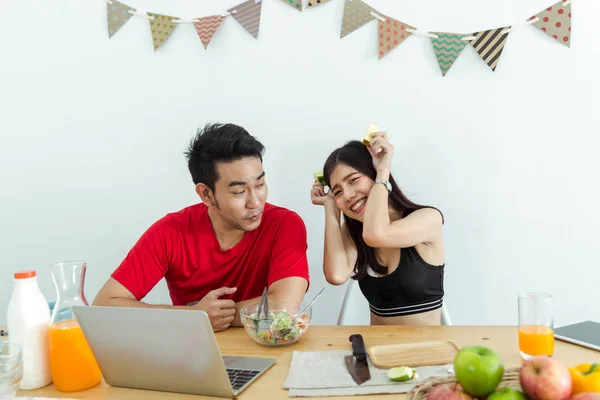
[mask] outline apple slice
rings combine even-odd
[[[315,180],[319,182],[321,185],[326,186],[326,182],[324,178],[323,171],[321,170],[319,171],[315,171],[314,174]]]
[[[387,375],[390,380],[399,382],[406,381],[411,379],[416,376],[416,371],[406,366],[400,367],[394,367],[389,370]]]
[[[372,134],[379,131],[379,126],[375,124],[369,124],[365,137],[363,139],[362,143],[366,146],[370,146],[370,141],[372,138]]]

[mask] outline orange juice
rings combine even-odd
[[[101,372],[85,338],[80,326],[76,320],[68,320],[56,323],[50,326],[49,332],[50,344],[50,369],[55,388],[60,391],[67,392],[73,392],[87,389],[96,385],[101,381]]]
[[[552,356],[554,348],[554,336],[553,331],[551,328],[543,326],[521,326],[519,329],[519,347],[521,352],[528,356],[545,355]]]

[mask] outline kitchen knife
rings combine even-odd
[[[349,337],[349,339],[352,344],[353,354],[351,355],[345,356],[345,362],[349,372],[355,382],[359,385],[371,379],[370,373],[367,360],[367,355],[362,335],[358,334],[354,334]]]

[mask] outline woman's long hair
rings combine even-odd
[[[367,176],[375,182],[376,176],[376,171],[373,164],[371,155],[363,143],[359,141],[351,141],[332,152],[325,162],[323,170],[325,181],[331,189],[330,178],[333,171],[338,164],[343,163],[353,168]],[[381,266],[376,259],[374,249],[365,243],[362,236],[363,228],[363,222],[351,218],[344,214],[344,220],[351,238],[355,245],[358,255],[354,268],[355,275],[352,278],[358,281],[366,276],[368,267],[377,273],[386,274],[386,267]],[[388,203],[395,210],[401,213],[403,217],[418,209],[427,208],[429,207],[417,204],[409,200],[401,191],[391,174],[389,180],[392,187],[392,191],[389,196]]]

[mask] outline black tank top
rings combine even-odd
[[[444,288],[443,290],[444,265],[434,266],[425,262],[414,247],[402,249],[399,265],[391,274],[379,277],[368,275],[359,280],[359,287],[368,301],[372,313],[381,317],[403,316],[425,312],[440,308],[443,304]]]

